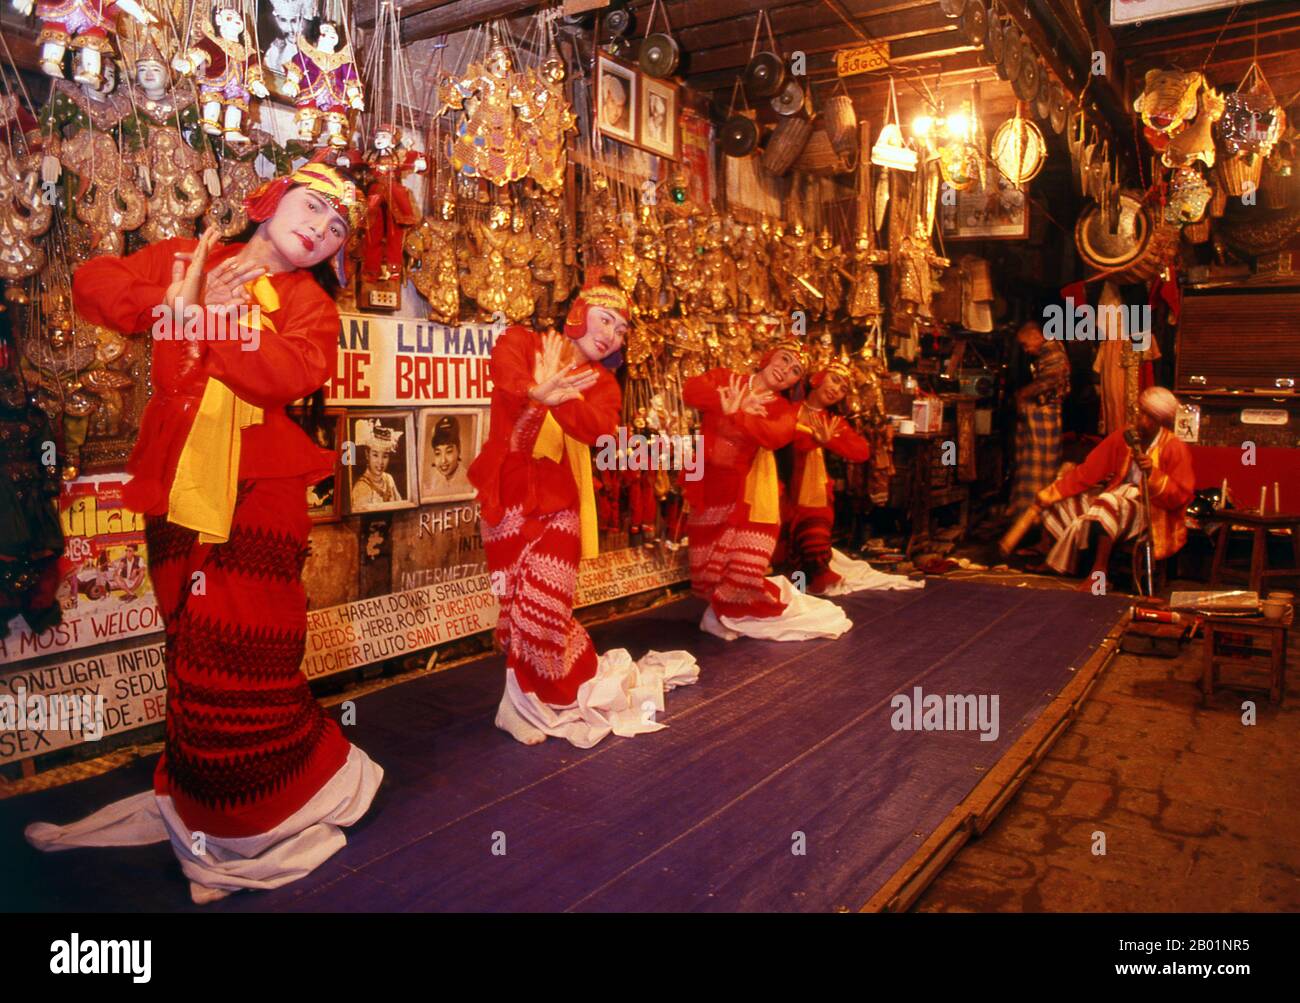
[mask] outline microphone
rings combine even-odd
[[[1127,428],[1124,434],[1124,438],[1126,442],[1135,455],[1140,453],[1140,440],[1139,433],[1134,428]]]

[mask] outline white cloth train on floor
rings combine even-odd
[[[784,576],[774,576],[767,579],[780,588],[782,601],[787,607],[779,617],[718,617],[711,607],[706,610],[700,625],[702,630],[729,641],[744,637],[782,641],[800,641],[823,638],[837,638],[852,628],[852,622],[840,607],[828,600],[805,594],[799,590]]]
[[[310,801],[270,832],[247,837],[225,838],[191,832],[175,811],[171,798],[147,791],[115,802],[79,821],[63,826],[37,822],[27,827],[24,834],[31,845],[45,853],[77,848],[146,845],[169,840],[186,876],[190,879],[192,900],[203,905],[239,889],[273,889],[303,877],[344,847],[347,841],[341,829],[357,822],[367,812],[383,778],[383,770],[355,745],[344,764]]]
[[[838,550],[833,548],[830,570],[841,576],[842,580],[826,590],[824,595],[842,595],[865,590],[900,590],[925,588],[925,579],[913,581],[905,575],[890,574],[876,570],[866,561],[852,559]]]
[[[553,707],[521,689],[513,670],[507,669],[505,691],[494,723],[524,744],[537,744],[549,736],[565,739],[578,748],[591,748],[611,733],[624,738],[661,730],[667,726],[655,720],[655,713],[664,711],[664,693],[676,687],[697,683],[700,669],[693,655],[685,651],[650,652],[635,662],[626,649],[614,649],[598,656],[597,674],[579,686],[576,703],[566,707]]]

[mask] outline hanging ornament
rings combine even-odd
[[[540,69],[529,68],[523,76],[523,102],[519,107],[519,118],[530,126],[529,139],[530,149],[528,175],[547,192],[558,192],[565,182],[567,160],[566,135],[575,130],[576,118],[565,96],[564,85],[566,73],[564,64],[556,47],[549,15],[538,15],[547,17],[548,48]]]
[[[124,232],[138,229],[145,222],[148,202],[136,183],[134,172],[124,161],[117,145],[111,136],[104,133],[85,130],[63,143],[63,161],[80,177],[80,185],[73,199],[76,219],[88,226],[90,246],[87,250],[90,255],[107,254],[120,255],[124,253]]]
[[[52,207],[45,197],[40,182],[40,156],[34,152],[20,157],[9,144],[0,143],[0,277],[12,283],[27,278],[45,267],[46,253],[37,241],[49,228],[52,216]]]
[[[38,39],[41,70],[50,76],[63,77],[64,55],[70,47],[73,51],[73,80],[97,89],[100,85],[106,55],[111,63],[113,51],[111,39],[116,33],[116,18],[119,13],[125,14],[143,25],[156,24],[158,18],[134,0],[51,0],[35,3],[31,0],[13,0],[13,5],[25,18],[35,12],[42,22],[42,29]]]
[[[244,116],[249,112],[251,97],[267,98],[270,94],[264,82],[260,58],[247,28],[252,12],[248,7],[248,0],[209,0],[209,8],[200,0],[195,7],[189,48],[175,57],[172,66],[177,72],[194,78],[198,85],[201,113],[200,124],[206,133],[222,136],[227,142],[248,143],[250,138],[242,130]]]
[[[494,23],[489,30],[489,46],[482,63],[472,63],[466,76],[459,80],[448,80],[442,88],[440,114],[449,109],[464,109],[464,116],[456,127],[449,157],[454,168],[467,176],[483,178],[498,186],[521,179],[528,173],[531,148],[521,129],[517,111],[528,105],[519,83],[510,52],[501,40],[500,30]]]
[[[1035,123],[1022,117],[1019,103],[1017,103],[1016,114],[1001,125],[995,133],[991,142],[990,157],[1006,179],[1017,187],[1022,187],[1034,179],[1041,171],[1046,161],[1046,144],[1042,132]]]
[[[317,23],[312,39],[305,35],[298,37],[296,52],[285,66],[284,93],[296,101],[295,123],[300,142],[343,149],[348,146],[348,109],[364,110],[364,96],[349,43],[340,47],[340,30],[338,24],[325,20]]]

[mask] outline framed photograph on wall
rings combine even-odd
[[[601,133],[615,139],[639,146],[638,125],[641,76],[635,68],[602,53],[598,56],[596,85],[597,89],[597,127]]]
[[[668,159],[676,160],[680,159],[679,102],[678,86],[670,82],[643,76],[641,80],[641,97],[639,109],[639,126],[640,146],[649,152]]]
[[[420,411],[417,458],[420,504],[438,503],[471,499],[477,492],[468,479],[468,467],[478,455],[481,441],[484,412],[481,408],[427,408]]]
[[[943,238],[952,240],[973,239],[1025,239],[1029,236],[1030,214],[1030,203],[1026,193],[1013,184],[993,166],[989,165],[986,172],[989,186],[983,188],[978,186],[968,191],[955,192],[953,202],[940,204],[940,222]]]
[[[417,502],[415,478],[414,417],[410,411],[395,410],[354,413],[347,416],[347,440],[352,443],[355,462],[342,479],[346,490],[345,509],[348,513],[386,511],[416,507]]]
[[[341,502],[338,488],[340,467],[339,460],[339,447],[343,439],[343,410],[335,408],[325,409],[319,421],[310,421],[307,408],[294,408],[291,416],[302,425],[316,446],[332,451],[335,456],[335,467],[329,476],[307,488],[308,513],[314,523],[336,522],[341,518]]]

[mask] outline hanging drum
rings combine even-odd
[[[1125,191],[1120,194],[1118,224],[1114,233],[1105,220],[1100,206],[1091,206],[1080,215],[1075,231],[1076,246],[1084,262],[1097,271],[1111,273],[1109,277],[1120,284],[1154,278],[1169,264],[1176,252],[1179,232],[1177,227],[1158,226],[1137,192]]]
[[[751,114],[740,113],[731,116],[722,125],[719,134],[719,142],[724,152],[731,157],[745,157],[754,151],[758,141],[758,128]]]
[[[641,45],[638,62],[642,71],[652,78],[668,78],[675,72],[680,62],[680,49],[674,38],[666,33],[653,33],[646,36]]]
[[[767,51],[756,54],[745,69],[743,77],[746,92],[751,99],[774,97],[786,83],[786,69],[784,61],[774,52]]]
[[[792,116],[784,119],[779,123],[766,144],[762,157],[763,166],[772,175],[782,176],[788,173],[803,152],[812,134],[813,126],[812,121],[803,116]]]
[[[796,114],[803,109],[805,102],[805,95],[802,85],[798,80],[790,79],[785,84],[777,95],[771,99],[771,105],[778,114],[785,116]]]

